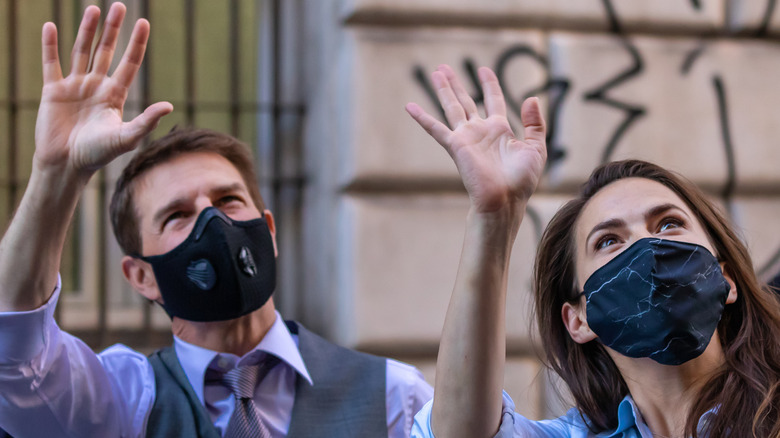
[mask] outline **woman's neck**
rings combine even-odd
[[[635,359],[611,353],[646,424],[656,437],[685,437],[684,430],[691,408],[701,389],[725,362],[722,349],[716,332],[704,353],[698,357],[678,366],[663,365],[647,358]]]

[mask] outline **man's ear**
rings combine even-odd
[[[266,209],[263,212],[264,218],[270,231],[273,243],[275,256],[278,257],[278,249],[277,245],[276,234],[275,223],[274,218],[270,210]]]
[[[726,304],[731,304],[735,302],[738,297],[738,292],[736,284],[733,279],[732,275],[728,266],[725,262],[720,262],[720,266],[724,277],[730,286],[729,293],[726,300]]]
[[[151,264],[137,258],[129,256],[124,256],[121,261],[122,271],[125,278],[136,291],[149,300],[162,303],[162,299]]]
[[[588,326],[586,317],[585,304],[583,303],[576,305],[567,302],[562,305],[561,313],[562,319],[571,337],[576,343],[583,344],[589,342],[598,337]]]

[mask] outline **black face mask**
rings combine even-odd
[[[701,355],[708,345],[721,317],[730,286],[723,275],[718,260],[705,248],[695,244],[652,238],[645,238],[638,241],[593,273],[583,287],[587,302],[587,322],[603,344],[628,357],[648,357],[662,364],[678,365]]]
[[[234,319],[258,309],[266,303],[275,289],[276,281],[276,268],[273,241],[265,219],[260,218],[247,221],[234,221],[216,208],[208,207],[200,213],[189,236],[178,246],[165,254],[139,258],[151,264],[164,302],[163,307],[169,315],[192,321],[217,321]]]

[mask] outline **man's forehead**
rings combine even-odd
[[[228,188],[247,190],[246,184],[237,168],[228,160],[219,154],[208,152],[193,152],[179,155],[156,165],[140,174],[133,185],[133,197],[137,212],[142,219],[148,213],[153,213],[155,209],[167,204],[178,198],[185,198],[199,192],[217,190]]]

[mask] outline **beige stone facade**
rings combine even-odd
[[[508,360],[506,386],[522,413],[537,419],[560,413],[565,406],[556,399],[554,382],[536,360],[530,317],[530,273],[539,233],[554,212],[601,161],[633,157],[647,159],[676,170],[706,189],[733,219],[752,251],[757,269],[766,280],[780,273],[780,146],[780,120],[774,108],[780,107],[780,46],[775,39],[780,20],[770,1],[724,0],[621,2],[606,0],[352,0],[339,2],[312,0],[305,2],[308,47],[313,48],[307,76],[308,115],[304,145],[307,174],[313,180],[306,193],[303,212],[305,276],[303,319],[340,343],[412,361],[430,378],[433,374],[437,344],[457,266],[468,202],[451,159],[403,111],[404,104],[413,100],[435,114],[438,110],[429,90],[428,74],[441,63],[451,64],[462,76],[476,98],[479,90],[468,76],[470,69],[485,65],[496,70],[508,97],[511,123],[519,127],[519,104],[527,94],[541,96],[551,129],[549,170],[532,202],[514,248],[508,296]]]

